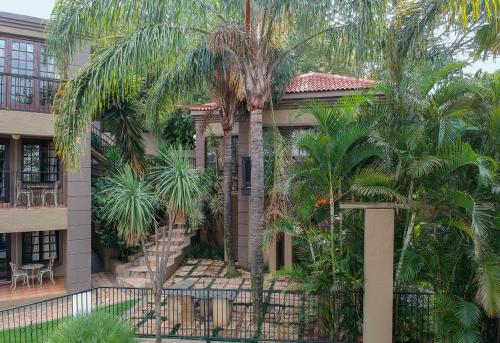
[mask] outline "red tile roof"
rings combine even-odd
[[[350,90],[358,90],[371,88],[375,85],[375,81],[371,80],[354,78],[355,77],[344,76],[326,73],[311,72],[302,74],[295,77],[290,84],[285,88],[285,94],[296,93],[323,92],[329,91]],[[215,110],[218,108],[217,104],[212,102],[207,104],[190,106],[189,109],[192,111],[202,111]]]
[[[205,111],[214,110],[218,109],[218,105],[214,102],[210,102],[212,103],[208,103],[201,105],[195,105],[189,106],[189,109],[192,111]]]
[[[366,89],[374,86],[375,82],[371,80],[359,79],[352,77],[325,73],[309,72],[311,73],[302,74],[294,78],[294,80],[285,88],[285,93],[321,92],[326,91],[351,90]]]

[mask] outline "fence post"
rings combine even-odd
[[[210,321],[209,323],[210,317],[210,291],[207,287],[204,292],[206,292],[205,297],[206,300],[203,302],[205,307],[208,307],[204,309],[205,316],[204,314],[205,330],[205,339],[207,343],[210,343]]]

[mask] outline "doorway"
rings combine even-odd
[[[10,281],[10,268],[9,264],[10,260],[10,234],[5,233],[1,233],[0,236],[0,282],[5,281]]]
[[[0,140],[0,203],[9,201],[9,188],[10,182],[8,166],[9,159],[8,152],[8,143]]]

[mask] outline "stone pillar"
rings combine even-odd
[[[365,209],[364,236],[364,282],[363,325],[363,342],[368,343],[392,342],[393,304],[393,273],[394,267],[393,263],[394,247],[394,210],[403,206],[391,203],[341,203],[340,209]]]
[[[196,164],[196,168],[199,169],[204,169],[205,167],[205,131],[203,130],[203,126],[201,121],[198,120],[195,122],[196,128],[195,153]]]
[[[368,208],[365,212],[364,257],[364,276],[365,280],[364,303],[363,341],[367,343],[388,342],[392,342],[393,297],[393,264],[394,242],[394,209],[372,209]]]
[[[65,275],[65,285],[68,292],[76,292],[89,289],[91,286],[91,163],[90,140],[90,133],[89,133],[81,160],[80,169],[77,173],[66,173],[67,200],[68,218],[68,229],[66,235],[66,246],[64,255]]]
[[[284,266],[291,266],[293,263],[293,244],[292,246],[293,237],[289,234],[285,233],[284,238]]]
[[[268,266],[270,272],[275,272],[277,269],[277,258],[276,239],[274,236],[270,241],[268,246],[264,252],[265,262],[267,262]]]

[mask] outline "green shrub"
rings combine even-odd
[[[120,318],[104,312],[92,312],[94,313],[79,316],[66,321],[59,326],[50,337],[47,342],[50,343],[129,343],[136,342],[135,336],[130,326]]]
[[[207,242],[201,242],[192,245],[188,247],[187,255],[189,258],[200,259],[211,259],[224,260],[224,248],[220,246],[216,246],[211,244]]]

